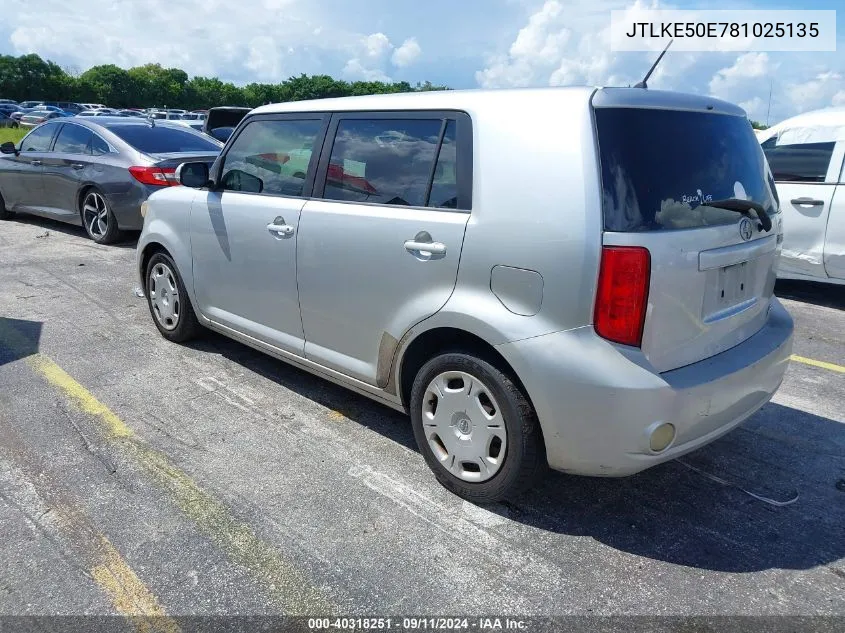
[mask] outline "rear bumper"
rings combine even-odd
[[[783,380],[792,346],[793,320],[777,299],[773,299],[765,326],[742,344],[698,363],[660,374],[651,371],[640,354],[629,354],[596,336],[591,328],[582,328],[502,345],[497,348],[516,370],[535,406],[544,434],[549,465],[554,469],[577,474],[605,476],[626,476],[699,448],[735,428],[771,399]],[[676,432],[672,444],[657,454],[650,449],[650,433],[662,423],[672,423]]]
[[[143,227],[144,220],[140,213],[140,206],[151,194],[161,189],[160,187],[154,187],[137,183],[133,183],[126,191],[108,193],[107,197],[113,212],[117,220],[118,226],[121,230],[140,231]]]

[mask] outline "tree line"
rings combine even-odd
[[[412,86],[407,82],[354,81],[349,82],[326,75],[299,75],[277,84],[251,83],[242,87],[214,78],[197,76],[189,78],[186,72],[177,68],[164,68],[159,63],[124,69],[112,64],[94,66],[78,75],[34,54],[18,56],[0,55],[0,97],[20,101],[37,99],[105,104],[114,107],[156,107],[181,108],[191,110],[223,105],[256,107],[262,104],[320,98],[449,89],[426,82]]]

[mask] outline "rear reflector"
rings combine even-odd
[[[181,184],[176,180],[175,173],[175,168],[169,168],[145,166],[130,166],[129,171],[135,179],[144,184],[159,186],[175,186]]]
[[[650,255],[647,249],[639,247],[604,246],[602,252],[594,321],[595,330],[602,337],[614,342],[637,347],[641,345],[644,322],[647,306],[650,277]]]

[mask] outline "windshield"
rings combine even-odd
[[[177,129],[161,126],[151,127],[144,125],[116,125],[108,129],[136,149],[144,153],[151,154],[182,152],[209,152],[218,153],[221,148],[217,143],[198,134],[187,128]]]
[[[748,121],[744,118],[722,114],[639,108],[596,108],[596,121],[600,154],[605,231],[632,232],[684,229],[737,223],[737,212],[708,206],[706,202],[736,198],[760,203],[769,214],[776,213],[777,207],[773,193],[774,185],[769,177],[765,158]]]

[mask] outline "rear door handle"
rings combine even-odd
[[[86,166],[84,165],[85,164],[75,163],[70,166],[74,169],[77,170],[83,169]]]
[[[793,205],[804,206],[824,206],[824,201],[807,197],[802,197],[800,198],[792,199],[791,202]]]
[[[267,225],[267,230],[271,232],[275,233],[279,236],[287,237],[294,233],[294,227],[284,224],[280,224],[272,223]]]
[[[41,166],[42,164],[43,163],[39,160],[32,160],[30,163],[30,165],[35,166]]]
[[[404,247],[407,251],[412,253],[419,252],[426,252],[435,255],[441,255],[446,253],[446,245],[438,242],[422,242],[414,240],[409,240],[404,242]]]

